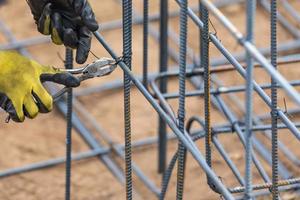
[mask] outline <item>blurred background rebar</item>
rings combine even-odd
[[[79,88],[69,92],[67,97],[56,102],[57,112],[40,120],[50,121],[42,124],[34,120],[24,125],[9,124],[1,126],[0,132],[2,140],[0,151],[7,152],[13,147],[17,153],[9,154],[16,161],[9,163],[10,159],[1,158],[0,187],[2,198],[21,199],[13,192],[5,191],[5,183],[21,181],[11,177],[24,177],[34,183],[31,189],[35,194],[24,194],[23,199],[39,199],[44,188],[29,173],[44,171],[51,175],[50,167],[67,174],[60,184],[65,186],[65,199],[179,199],[289,199],[300,199],[300,153],[299,149],[300,131],[299,63],[300,59],[300,3],[296,0],[213,0],[126,0],[102,1],[90,0],[100,23],[100,30],[94,33],[93,52],[98,56],[110,56],[116,60],[122,57],[118,72],[105,79],[90,81]],[[0,50],[14,50],[43,62],[63,66],[55,54],[63,47],[53,47],[48,37],[36,35],[29,11],[24,16],[16,14],[16,19],[3,13],[24,9],[26,5],[13,0],[0,7]],[[36,127],[35,135],[29,135],[27,140],[36,143],[45,140],[38,147],[25,140],[26,146],[13,134],[18,132],[18,126],[27,128]],[[66,49],[66,67],[72,67],[72,51]],[[67,148],[66,158],[52,149],[58,144],[61,149]],[[46,84],[49,92],[54,93],[59,89],[56,85]],[[54,193],[53,181],[45,179],[48,189]],[[44,191],[42,199],[61,199],[63,195],[44,196]],[[67,122],[67,138],[59,134]],[[100,188],[111,193],[95,195]],[[46,156],[41,156],[42,149],[48,145]],[[56,167],[66,162],[66,171]],[[93,167],[83,165],[90,161],[97,164]],[[106,170],[97,171],[101,162]],[[66,140],[66,147],[58,141]],[[37,139],[40,132],[47,134]],[[19,18],[27,23],[14,21]],[[96,59],[90,55],[89,61]],[[87,176],[93,178],[86,181]]]

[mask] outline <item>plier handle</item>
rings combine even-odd
[[[74,69],[64,69],[61,71],[65,72],[70,73],[74,75],[79,75],[78,78],[80,82],[87,80],[92,78],[105,76],[110,74],[116,69],[118,62],[119,61],[113,60],[115,59],[103,57],[83,67]],[[53,100],[56,101],[60,98],[68,91],[68,87],[65,87],[53,95]]]

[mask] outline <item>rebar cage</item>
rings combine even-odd
[[[299,123],[293,119],[299,114],[300,94],[295,88],[300,85],[299,80],[288,80],[277,68],[299,62],[300,56],[297,52],[300,46],[299,38],[300,34],[299,28],[294,24],[300,22],[300,15],[289,1],[265,0],[222,0],[213,2],[206,0],[193,1],[193,6],[189,0],[176,0],[179,10],[169,11],[169,0],[160,0],[160,14],[149,14],[149,0],[143,0],[143,15],[139,14],[133,7],[131,0],[116,0],[122,7],[123,19],[101,23],[99,31],[94,33],[95,38],[115,60],[120,58],[105,39],[101,33],[109,30],[122,29],[123,43],[123,60],[118,64],[124,73],[124,80],[117,80],[99,85],[84,88],[73,93],[70,89],[66,98],[55,103],[67,120],[66,156],[7,170],[0,173],[1,178],[66,163],[66,199],[71,199],[71,162],[98,156],[118,181],[126,186],[126,199],[138,198],[140,192],[133,187],[133,175],[137,176],[144,185],[159,199],[165,199],[172,174],[177,164],[176,199],[184,199],[185,176],[190,172],[186,170],[187,154],[191,155],[206,176],[206,183],[212,191],[225,199],[253,199],[265,196],[279,199],[282,192],[293,192],[299,197],[300,180],[299,175],[299,153],[292,151],[287,142],[280,139],[279,132],[299,144],[300,134]],[[118,89],[124,87],[124,144],[119,144],[109,137],[109,133],[105,132],[97,120],[90,115],[78,98],[89,94]],[[142,94],[158,115],[157,137],[146,138],[138,141],[131,142],[131,112],[130,94],[132,85]],[[132,149],[147,146],[157,144],[158,152],[158,172],[162,174],[161,187],[155,184],[132,159]],[[0,29],[8,42],[0,45],[0,50],[16,49],[26,56],[30,56],[27,47],[50,42],[49,37],[37,37],[17,41],[4,21],[0,21]],[[130,70],[141,66],[132,66],[132,44],[135,39],[132,35],[132,27],[143,24],[143,62],[141,75],[137,75]],[[270,45],[259,48],[255,45],[256,12],[259,7],[267,12],[270,31],[263,34],[268,36]],[[243,4],[240,8],[245,14],[245,34],[238,30],[230,19],[222,12],[223,8]],[[149,35],[159,43],[159,69],[155,73],[149,72]],[[71,156],[72,135],[73,126],[92,150]],[[223,143],[223,137],[234,137],[232,145],[242,152],[244,165],[238,167],[232,156],[232,148]],[[220,29],[226,30],[236,42],[241,50],[237,52],[226,47],[219,34]],[[230,173],[231,180],[229,186],[223,178],[223,173],[214,168],[214,157],[219,157],[223,163],[224,169]],[[189,24],[199,29],[197,49],[189,46]],[[231,85],[222,80],[222,74],[239,74],[240,80],[245,80],[245,84]],[[278,41],[277,21],[294,39],[283,43]],[[191,116],[187,112],[190,98],[196,99],[203,112]],[[65,67],[73,68],[73,54],[70,49],[66,49]],[[168,144],[178,140],[178,147],[171,158],[167,158]],[[169,28],[169,19],[179,17],[179,33]],[[254,111],[259,98],[267,108],[260,114]],[[265,73],[264,77],[269,77],[269,83],[262,83],[255,74],[256,69],[261,73]],[[121,170],[111,153],[124,160],[125,173]],[[102,137],[104,141],[99,142],[88,128],[91,125]],[[292,108],[280,108],[282,97],[295,106]],[[178,90],[168,91],[168,85],[178,82]],[[222,56],[210,58],[211,48]],[[222,115],[224,123],[217,123],[214,116]],[[48,85],[49,92],[54,92],[58,89],[52,85]],[[160,26],[159,31],[151,24],[158,21]],[[289,16],[281,14],[283,9]],[[174,66],[169,65],[170,61],[175,62]],[[193,86],[187,89],[187,84]]]

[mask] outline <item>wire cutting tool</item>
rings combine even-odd
[[[97,60],[92,63],[80,68],[72,69],[63,69],[64,72],[66,72],[70,73],[74,75],[79,75],[78,78],[80,82],[97,77],[100,77],[105,76],[111,74],[116,68],[118,63],[119,62],[113,59],[104,57]],[[54,101],[56,101],[62,97],[68,90],[70,88],[66,87],[65,87],[55,94],[53,96]]]

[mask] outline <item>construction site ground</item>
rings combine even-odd
[[[6,113],[0,112],[0,170],[4,170],[65,155],[65,149],[66,121],[56,108],[49,114],[40,114],[35,120],[26,120],[23,124],[5,123]],[[65,165],[59,165],[50,168],[22,174],[0,179],[0,200],[51,200],[64,199],[65,181]],[[120,200],[125,198],[125,189],[98,158],[92,158],[72,163],[72,200],[93,200],[97,199]],[[110,135],[116,143],[124,144],[123,93],[121,89],[83,96],[78,98],[88,111]],[[6,23],[15,35],[18,40],[39,36],[30,12],[25,0],[8,0],[7,4],[0,7],[0,19]],[[137,89],[133,86],[132,93],[132,140],[136,141],[157,135],[158,115]],[[203,171],[190,155],[188,155],[184,199],[191,200],[209,200],[220,199],[219,195],[211,191],[206,183],[206,176]],[[157,173],[157,144],[144,148],[140,148],[133,151],[133,161],[142,169],[144,173],[154,181],[158,187],[161,183],[161,175]],[[64,55],[64,47],[48,43],[27,48],[36,60],[44,64],[63,67],[63,62],[59,57]],[[122,18],[122,10],[118,1],[106,0],[90,0],[100,23]],[[236,134],[225,134],[219,136],[223,145],[240,170],[244,175],[244,153],[243,148]],[[269,47],[269,13],[259,6],[256,17],[255,38],[255,44],[259,47]],[[143,57],[142,46],[142,25],[135,25],[133,29],[133,70],[135,74],[141,74]],[[223,161],[218,153],[214,149],[212,164],[217,174],[228,187],[238,186],[238,183]],[[245,4],[239,4],[222,9],[226,16],[244,33],[245,29]],[[229,33],[212,15],[211,21],[220,40],[232,52],[240,52],[242,49]],[[203,99],[198,97],[189,97],[186,103],[187,119],[194,115],[204,116],[204,110]],[[122,29],[101,32],[107,41],[118,54],[122,54]],[[150,36],[149,41],[149,60],[150,72],[158,71],[159,46],[156,40]],[[122,79],[123,74],[121,69],[117,69],[114,73],[107,77],[90,80],[83,83],[75,92],[89,86],[100,85],[112,80]],[[299,141],[288,131],[280,130],[280,140],[285,144],[300,158]],[[219,74],[218,76],[226,86],[239,85],[246,83],[236,71]],[[286,65],[280,65],[279,69],[287,79],[292,80],[299,79],[300,70],[298,63]],[[199,32],[193,22],[189,19],[189,38],[188,45],[195,50],[196,57],[199,53],[199,44],[198,40]],[[157,199],[134,175],[134,187],[139,196],[135,199]],[[89,150],[88,146],[74,129],[73,136],[73,154]],[[254,108],[256,114],[270,113],[270,110],[255,93]],[[262,68],[256,68],[255,73],[255,80],[260,83],[270,83],[270,78]],[[172,177],[166,199],[176,199],[176,171]],[[279,26],[278,31],[279,42],[282,43],[294,39],[285,29]],[[109,56],[103,47],[94,39],[92,47],[92,51],[98,56]],[[226,122],[225,117],[214,109],[212,115],[212,124],[220,124]],[[296,176],[300,176],[300,170],[280,155],[286,166]],[[177,141],[170,141],[168,145],[168,161],[172,157],[177,147]],[[279,93],[279,106],[284,107],[283,99],[286,98],[288,108],[293,108],[293,105],[285,93]],[[152,0],[150,4],[150,14],[159,13],[159,0]],[[170,26],[177,34],[179,30],[179,17],[172,17],[170,21]],[[236,112],[240,120],[245,116],[230,102],[228,96],[224,95],[225,100]],[[138,13],[142,13],[143,0],[134,0],[134,8]],[[178,91],[177,78],[169,81],[169,91]],[[294,193],[282,193],[282,199],[298,199]],[[211,45],[211,58],[220,57],[220,53]],[[262,183],[256,170],[253,169],[254,183]],[[177,111],[178,99],[169,101],[176,113]],[[204,139],[196,142],[204,155]],[[290,1],[300,13],[300,4],[298,0]],[[171,5],[171,11],[179,8],[175,1],[169,1]],[[125,165],[116,155],[110,154],[121,166]],[[271,168],[260,158],[270,176]],[[0,34],[0,44],[6,43],[5,37]],[[95,136],[101,141],[103,140],[96,131],[92,129]],[[154,29],[158,30],[158,22],[151,22]],[[198,1],[190,0],[188,4],[196,6]],[[187,86],[188,90],[193,90],[193,86],[188,81]],[[240,99],[244,100],[244,93],[236,94]],[[177,64],[170,59],[170,67]],[[264,140],[266,145],[270,148],[270,141]],[[172,48],[177,49],[176,45],[170,42]],[[90,55],[89,62],[96,59]],[[293,116],[293,121],[297,121],[299,117]],[[259,132],[256,137],[261,138]]]

